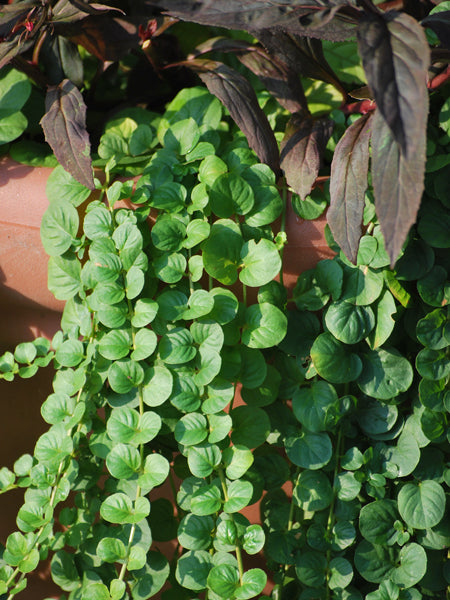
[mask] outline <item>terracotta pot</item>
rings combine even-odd
[[[48,204],[45,192],[46,184],[52,169],[27,167],[4,157],[0,162],[0,353],[13,348],[18,342],[31,340],[38,336],[52,337],[59,328],[61,312],[65,303],[55,299],[47,287],[47,267],[48,259],[40,240],[40,223]],[[13,462],[24,452],[32,452],[36,441],[46,427],[39,413],[41,405],[51,389],[52,371],[47,369],[30,380],[18,380],[13,383],[0,382],[0,392],[8,417],[0,427],[0,447],[1,465],[12,467]],[[303,221],[296,216],[289,203],[286,221],[287,244],[284,250],[284,284],[291,293],[300,272],[313,267],[319,260],[333,256],[324,239],[325,218],[314,221]],[[4,543],[8,534],[15,529],[14,517],[23,500],[23,494],[0,496],[0,540]],[[34,600],[44,594],[56,593],[52,581],[46,583],[32,577],[27,591],[20,596],[27,600]],[[253,523],[259,520],[259,507],[255,504],[244,511]],[[249,301],[256,300],[251,295]]]

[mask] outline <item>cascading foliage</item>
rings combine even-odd
[[[282,271],[283,231],[275,236],[271,225],[284,213],[285,193],[270,167],[259,163],[216,99],[201,87],[181,91],[162,117],[139,108],[126,111],[108,124],[98,149],[96,193],[92,193],[57,166],[48,184],[50,206],[42,221],[42,241],[49,256],[49,290],[66,303],[59,331],[50,342],[40,338],[0,357],[1,378],[28,377],[51,362],[56,370],[52,392],[40,409],[49,429],[36,443],[35,452],[0,470],[1,492],[25,487],[25,501],[16,519],[19,531],[9,536],[0,563],[0,593],[11,599],[25,587],[27,574],[50,556],[52,577],[70,600],[146,600],[168,585],[162,599],[243,600],[262,596],[269,571],[274,574],[273,600],[442,600],[450,580],[447,556],[450,534],[446,502],[450,480],[448,461],[449,364],[448,265],[448,200],[439,187],[428,186],[419,218],[394,272],[390,267],[369,189],[365,199],[365,230],[353,265],[329,237],[337,256],[302,274],[289,301],[284,286],[273,279]],[[261,499],[261,525],[250,522],[240,511]],[[247,556],[263,551],[267,568],[247,568]],[[446,146],[436,123],[435,150]],[[161,552],[159,543],[177,539],[170,552]],[[249,301],[250,288],[257,288],[257,301]],[[237,385],[244,403],[235,402]]]

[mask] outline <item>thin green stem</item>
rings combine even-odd
[[[241,548],[236,543],[235,548],[235,552],[238,565],[239,577],[240,585],[243,586],[243,579],[244,571],[242,555]],[[218,468],[217,470],[223,491],[225,503],[229,500],[227,485],[225,475],[222,468]]]
[[[283,178],[283,183],[281,188],[282,202],[283,207],[282,211],[281,222],[281,227],[280,231],[284,233],[286,229],[287,195],[287,188],[285,180]],[[281,285],[284,286],[283,273],[283,265],[284,245],[280,250],[281,263],[281,267],[279,276]]]

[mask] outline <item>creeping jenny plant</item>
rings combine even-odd
[[[245,599],[260,596],[266,584],[266,570],[245,567],[245,556],[263,551],[276,583],[271,598],[402,599],[441,598],[449,579],[445,556],[450,535],[445,515],[446,491],[449,482],[447,426],[449,361],[448,292],[444,279],[446,257],[436,231],[430,226],[427,206],[441,200],[426,197],[422,214],[395,272],[391,271],[369,196],[366,203],[367,233],[361,238],[356,266],[341,253],[301,275],[288,305],[284,287],[273,279],[281,272],[283,235],[274,236],[271,225],[285,210],[271,169],[259,163],[243,138],[236,135],[218,100],[201,87],[181,91],[161,118],[139,109],[115,118],[107,127],[98,147],[105,181],[97,180],[98,198],[85,203],[90,192],[58,166],[49,180],[50,205],[42,221],[42,242],[49,255],[49,288],[66,303],[60,330],[50,342],[40,338],[3,355],[0,365],[3,378],[29,377],[51,361],[56,369],[52,392],[40,410],[50,429],[36,443],[35,452],[0,470],[2,490],[25,487],[25,502],[17,517],[18,532],[8,537],[0,571],[2,592],[10,598],[25,587],[27,574],[50,555],[53,580],[73,599],[150,599],[169,580],[163,598]],[[250,523],[239,511],[262,498],[262,525]],[[174,497],[155,499],[155,488],[170,479]],[[144,164],[138,182],[113,176]],[[158,542],[178,538],[173,554],[165,556],[158,549]],[[257,288],[257,304],[245,304],[247,287]],[[233,405],[238,382],[244,405]],[[229,287],[242,285],[244,302]]]
[[[450,374],[448,156],[450,149],[449,103],[445,86],[431,88],[428,143],[424,194],[416,223],[392,219],[394,234],[386,251],[367,168],[371,146],[372,177],[383,190],[383,139],[397,154],[396,170],[385,175],[397,194],[395,203],[381,195],[381,208],[410,206],[396,174],[404,171],[419,138],[410,133],[402,146],[402,129],[383,121],[385,81],[378,73],[386,48],[393,54],[393,77],[428,69],[421,54],[418,69],[407,46],[399,46],[404,28],[412,31],[412,45],[426,43],[420,24],[405,13],[385,13],[364,1],[362,9],[345,2],[327,12],[314,4],[327,32],[358,25],[358,42],[381,109],[374,115],[375,103],[341,104],[330,90],[337,84],[316,44],[281,30],[282,46],[263,28],[255,29],[272,53],[234,40],[231,48],[279,67],[277,82],[294,82],[285,44],[296,39],[296,51],[313,58],[325,84],[302,79],[306,91],[295,99],[310,110],[291,145],[289,134],[289,106],[279,107],[260,87],[252,99],[255,129],[228,103],[235,122],[243,121],[247,138],[274,149],[286,132],[281,165],[304,200],[292,193],[277,170],[260,162],[217,98],[201,87],[186,88],[169,103],[163,116],[137,107],[117,114],[106,126],[94,158],[95,194],[58,166],[47,184],[50,205],[42,221],[42,243],[50,256],[48,286],[57,298],[66,301],[60,330],[52,339],[23,343],[0,358],[0,378],[29,377],[50,363],[56,368],[53,389],[40,410],[50,429],[37,440],[34,454],[20,457],[11,469],[0,469],[0,492],[25,488],[25,501],[17,516],[18,531],[7,538],[0,561],[0,593],[9,600],[26,588],[27,575],[44,559],[51,559],[51,576],[69,600],[145,600],[161,593],[162,600],[243,600],[270,594],[273,600],[442,600],[448,592],[450,527],[448,518]],[[311,190],[320,168],[317,134],[326,149],[322,181],[328,178],[334,150],[341,158],[331,166],[332,193],[342,199],[341,216],[351,213],[353,191],[339,188],[339,168],[356,181],[358,219],[363,218],[362,231],[340,230],[353,264],[327,233],[336,256],[301,274],[290,298],[283,285],[284,213],[289,197],[302,216],[315,216],[328,205],[328,188]],[[218,80],[241,93],[249,91],[241,77],[215,61],[199,62],[198,55],[228,46],[220,39],[201,47],[187,60],[224,101]],[[328,47],[328,57],[345,82],[365,84],[354,41],[339,45],[344,61]],[[181,3],[157,2],[198,20],[213,18],[202,2]],[[434,12],[426,19],[444,40],[432,39],[433,52],[444,61],[448,42]],[[247,13],[229,13],[220,1],[219,25],[246,24]],[[261,524],[249,522],[241,510],[260,501]],[[257,14],[262,24],[267,6],[285,24],[283,8],[274,0]],[[253,135],[265,118],[275,132],[273,138]],[[248,555],[263,553],[265,568],[248,568]],[[347,145],[356,144],[365,157],[362,167]],[[402,100],[399,113],[406,124],[413,120]],[[171,552],[160,552],[159,543],[176,539]],[[423,103],[417,109],[425,126],[427,110]],[[373,45],[372,31],[380,32],[381,46]],[[28,84],[18,76],[19,89],[26,95]],[[50,15],[46,2],[34,14]],[[304,177],[295,179],[299,159]],[[160,497],[164,481],[172,492]],[[416,186],[413,212],[421,198]],[[274,72],[263,83],[274,84]]]

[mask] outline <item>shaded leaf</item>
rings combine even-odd
[[[324,118],[314,120],[308,115],[297,113],[291,117],[286,130],[285,135],[280,147],[281,151],[281,165],[288,183],[303,201],[309,195],[316,179],[321,165],[322,155],[328,140],[332,132],[332,121]]]
[[[323,81],[331,84],[341,91],[344,97],[346,97],[346,93],[340,81],[328,63],[323,53],[321,40],[305,37],[299,35],[284,33],[279,31],[263,30],[258,35],[259,39],[273,57],[286,64],[293,73],[306,77]]]
[[[272,130],[266,116],[260,107],[254,91],[251,85],[243,76],[233,69],[219,62],[200,59],[195,59],[182,64],[195,70],[206,85],[211,93],[218,97],[228,110],[233,119],[246,136],[250,147],[255,151],[261,162],[267,164],[275,171],[279,169],[278,147]]]
[[[361,19],[358,30],[358,45],[367,79],[380,112],[392,132],[394,140],[399,144],[403,154],[411,159],[416,149],[422,146],[423,134],[427,120],[428,96],[426,88],[426,79],[430,56],[428,45],[423,28],[409,15],[389,11],[383,15],[370,14]]]
[[[101,15],[102,16],[91,15],[77,23],[59,24],[55,29],[56,32],[67,37],[73,42],[82,46],[99,59],[103,61],[117,61],[127,54],[130,50],[138,45],[139,38],[137,25],[124,18]]]
[[[249,31],[258,37],[258,31],[269,28],[275,28],[302,35],[333,40],[344,40],[353,34],[354,24],[348,17],[336,16],[332,23],[326,23],[318,27],[309,27],[312,12],[323,10],[323,6],[318,0],[302,0],[295,2],[296,6],[288,5],[283,1],[263,2],[259,0],[244,3],[240,0],[230,0],[220,3],[203,0],[199,1],[191,0],[153,0],[153,4],[167,11],[171,15],[186,20],[202,24]],[[302,26],[300,18],[307,15],[306,26]]]
[[[46,99],[46,113],[40,121],[45,134],[46,140],[52,148],[59,163],[81,183],[90,189],[94,189],[94,185],[90,154],[90,144],[86,126],[86,108],[81,93],[67,78],[57,86],[49,88]]]
[[[345,254],[355,264],[362,231],[362,221],[365,202],[365,192],[367,188],[367,179],[369,159],[369,141],[371,133],[371,115],[367,114],[361,117],[348,128],[336,147],[331,167],[330,188],[330,207],[327,214],[327,220],[336,241],[340,246]]]
[[[450,10],[437,12],[438,6],[431,13],[421,21],[422,25],[431,29],[439,38],[442,44],[446,48],[450,48]]]
[[[242,53],[238,53],[238,59],[261,80],[266,88],[278,101],[281,105],[290,112],[294,113],[306,108],[307,104],[302,85],[297,73],[285,63],[272,56],[259,48],[254,51]]]

